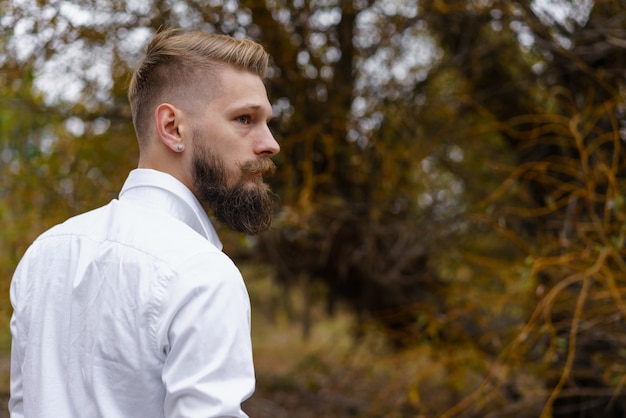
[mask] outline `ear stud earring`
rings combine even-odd
[[[184,145],[182,144],[177,144],[176,148],[178,152],[179,151],[180,152],[184,150]]]

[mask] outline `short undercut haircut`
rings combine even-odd
[[[130,82],[128,96],[131,108],[133,122],[140,148],[144,147],[148,140],[148,132],[151,126],[151,120],[154,110],[160,103],[169,102],[177,105],[186,101],[201,89],[208,91],[220,89],[215,76],[215,70],[227,65],[256,74],[261,78],[265,78],[269,59],[268,54],[260,44],[246,39],[238,39],[225,35],[203,33],[198,31],[186,32],[176,29],[171,29],[156,34],[147,46],[145,56],[136,69]]]

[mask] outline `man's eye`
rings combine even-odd
[[[236,118],[237,121],[243,124],[249,124],[250,122],[250,116],[248,115],[243,115]]]

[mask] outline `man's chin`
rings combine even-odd
[[[271,227],[273,216],[271,190],[267,184],[263,183],[245,183],[241,182],[237,188],[240,192],[230,195],[228,199],[212,202],[211,206],[214,214],[218,221],[235,231],[253,235],[266,231]]]
[[[263,178],[259,176],[260,177],[255,177],[248,180],[242,183],[242,188],[247,191],[256,190],[259,192],[269,193],[270,189],[269,185],[263,181]]]

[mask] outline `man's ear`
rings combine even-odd
[[[163,103],[158,105],[155,111],[155,116],[156,130],[160,141],[174,152],[180,152],[185,148],[182,140],[182,136],[180,132],[180,126],[182,118],[182,112],[174,106],[168,103]]]

